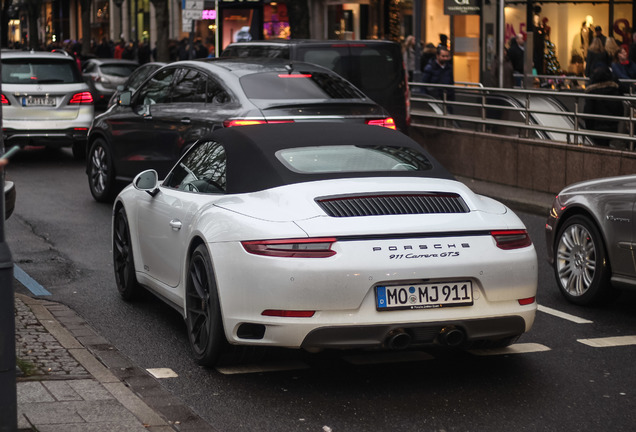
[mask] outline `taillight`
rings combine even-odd
[[[332,256],[337,253],[330,248],[337,238],[328,238],[283,239],[258,241],[246,241],[242,242],[243,247],[248,253],[274,257],[299,258],[323,258]]]
[[[315,314],[315,311],[303,310],[275,310],[269,309],[263,311],[261,315],[265,316],[284,317],[309,318]]]
[[[371,125],[380,126],[395,130],[396,128],[395,122],[393,118],[389,117],[388,118],[369,120],[366,121],[366,124]]]
[[[498,248],[505,250],[517,249],[527,247],[532,245],[532,242],[526,230],[502,230],[500,231],[492,231],[491,234],[496,242]]]
[[[295,122],[292,120],[276,120],[272,121],[262,120],[258,120],[236,119],[229,120],[224,120],[224,127],[245,126],[251,125],[266,124],[291,123]]]
[[[293,74],[289,73],[291,74],[278,74],[278,77],[281,78],[310,78],[313,76],[310,74],[303,74],[299,73]]]
[[[10,103],[7,98],[6,98],[4,94],[1,94],[1,104],[4,105],[10,105]]]
[[[77,93],[73,95],[69,102],[69,104],[92,104],[93,102],[93,98],[91,93],[89,92],[80,92],[82,93]]]

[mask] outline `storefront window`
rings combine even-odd
[[[265,40],[272,39],[290,39],[290,27],[286,4],[273,2],[264,6],[264,27],[263,32]]]

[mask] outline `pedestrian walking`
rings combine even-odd
[[[524,74],[524,63],[525,51],[524,46],[525,42],[522,34],[518,34],[510,39],[509,46],[507,53],[512,66],[513,72],[519,74]],[[522,81],[522,77],[515,77],[514,80],[515,86],[521,86]]]
[[[435,60],[428,63],[425,68],[423,74],[423,82],[426,83],[439,84],[454,85],[454,79],[451,55],[449,49],[439,46],[438,46]],[[443,99],[444,93],[446,93],[447,100],[455,100],[455,93],[453,88],[445,89],[439,88],[425,87],[424,91],[428,94],[438,99]],[[449,112],[452,112],[451,107],[449,107]]]
[[[590,78],[590,83],[584,91],[588,94],[610,96],[618,96],[622,95],[618,83],[614,80],[611,69],[606,65],[600,65],[593,69]],[[619,100],[611,100],[600,98],[587,98],[585,102],[584,109],[585,114],[612,116],[624,116],[624,111],[623,102]],[[590,130],[602,132],[618,132],[618,121],[603,119],[593,116],[585,119],[585,128]],[[597,145],[602,146],[609,146],[610,139],[595,137],[591,140]]]
[[[420,58],[420,71],[423,71],[428,63],[436,58],[437,49],[433,43],[427,43],[423,50],[422,54]]]

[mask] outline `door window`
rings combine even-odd
[[[206,141],[197,145],[184,156],[166,179],[163,186],[179,190],[198,193],[224,193],[226,189],[226,172],[227,166],[226,153],[224,148],[220,143],[213,141]]]
[[[206,95],[206,75],[194,69],[181,69],[177,75],[172,88],[172,97],[171,99],[173,103],[205,103]]]
[[[135,98],[138,104],[149,105],[161,103],[168,103],[170,96],[170,86],[175,73],[177,69],[166,69],[158,72],[135,93]]]

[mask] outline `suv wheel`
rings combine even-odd
[[[92,144],[88,156],[88,178],[90,191],[96,201],[101,202],[108,202],[114,197],[115,191],[115,175],[113,167],[111,152],[104,139],[98,138]]]

